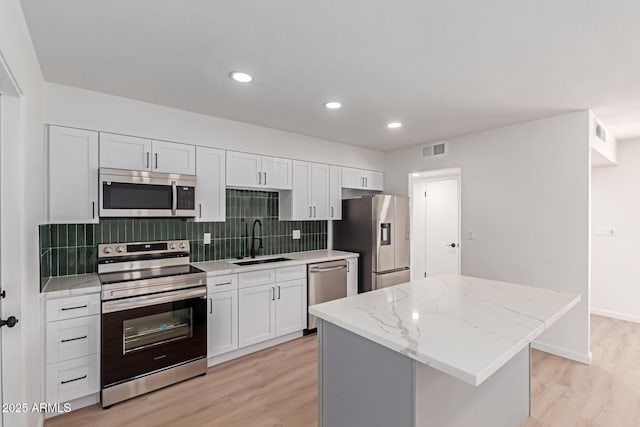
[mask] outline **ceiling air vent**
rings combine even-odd
[[[423,147],[422,151],[423,157],[442,156],[446,154],[446,143],[440,143],[436,144]]]
[[[605,142],[606,142],[606,132],[604,128],[596,121],[595,122],[595,135],[601,140]]]

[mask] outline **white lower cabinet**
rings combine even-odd
[[[239,289],[239,346],[242,347],[258,343],[275,337],[275,290],[273,284],[268,284]]]
[[[239,305],[239,348],[266,341],[281,336],[304,330],[306,326],[307,296],[306,265],[267,270],[263,270],[240,274]],[[271,283],[264,283],[257,285],[252,285],[253,281],[244,281],[242,276],[250,274],[254,277],[260,276],[264,281],[271,277]]]
[[[216,356],[238,349],[238,295],[237,290],[221,292],[212,294],[209,298],[210,310],[209,314],[208,331],[209,336],[208,345],[208,356]]]
[[[276,284],[275,311],[275,330],[276,336],[280,336],[299,331],[305,329],[306,325],[307,287],[306,279],[301,279],[297,280],[284,282]]]
[[[99,294],[93,294],[46,300],[44,306],[45,318],[46,322],[45,327],[45,398],[48,403],[63,403],[95,394],[100,391],[100,315]]]
[[[46,398],[48,403],[59,403],[66,402],[93,394],[99,392],[100,388],[100,368],[99,355],[95,354],[90,356],[74,359],[47,366],[46,379]]]
[[[208,357],[212,357],[233,351],[238,349],[238,275],[229,275],[227,276],[212,276],[207,279],[208,295],[208,313],[207,337]]]

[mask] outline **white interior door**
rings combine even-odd
[[[453,178],[434,181],[425,181],[425,239],[425,269],[426,277],[444,274],[460,274],[460,215],[459,178]]]

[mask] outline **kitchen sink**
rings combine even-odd
[[[261,264],[265,264],[269,263],[287,261],[291,260],[292,259],[281,257],[277,257],[279,258],[260,259],[256,259],[247,261],[243,261],[233,262],[233,264],[240,266],[254,265]]]

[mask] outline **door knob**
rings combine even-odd
[[[444,245],[448,247],[454,248],[458,247],[458,244],[456,243],[452,243]]]
[[[12,315],[5,320],[0,320],[0,327],[5,326],[5,325],[10,328],[12,328],[18,323],[18,319]]]

